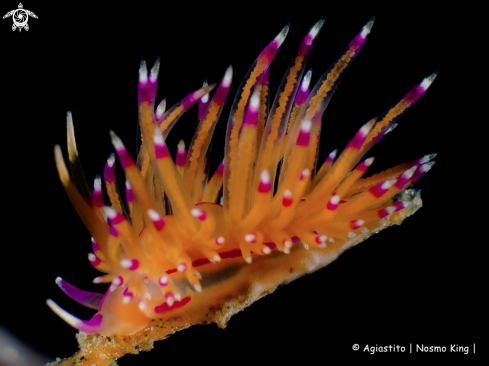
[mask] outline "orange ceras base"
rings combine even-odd
[[[96,176],[92,190],[85,179],[76,147],[72,117],[68,112],[68,149],[72,181],[59,146],[55,148],[56,163],[61,181],[74,207],[92,236],[92,252],[88,257],[92,265],[105,275],[95,278],[93,282],[111,284],[105,295],[80,290],[58,277],[56,284],[74,300],[98,312],[89,320],[80,320],[48,299],[47,304],[61,318],[78,330],[79,353],[54,365],[115,365],[115,360],[125,355],[151,349],[154,342],[195,324],[215,323],[223,329],[231,316],[283,285],[329,264],[344,251],[389,226],[400,223],[422,206],[420,191],[408,187],[433,167],[433,154],[397,166],[366,178],[362,177],[375,160],[371,157],[361,161],[370,148],[396,127],[398,118],[420,98],[432,83],[437,74],[429,75],[390,108],[361,127],[336,160],[336,150],[316,169],[322,115],[340,80],[362,48],[373,25],[373,20],[367,23],[309,93],[311,72],[304,73],[306,60],[325,18],[314,25],[303,40],[270,109],[267,101],[269,66],[289,31],[287,25],[258,57],[245,78],[233,103],[227,129],[224,161],[211,177],[205,169],[208,159],[207,150],[232,82],[232,67],[227,69],[212,98],[208,95],[216,85],[204,85],[167,111],[164,101],[155,107],[155,97],[159,67],[159,60],[148,73],[145,61],[141,63],[138,88],[141,146],[135,161],[115,133],[111,131],[112,141],[126,176],[125,197],[121,198],[115,177],[116,154],[110,154],[103,176]],[[176,122],[189,107],[199,101],[199,127],[187,151],[183,143],[179,143],[175,164],[164,140]],[[111,205],[106,207],[103,196],[104,186]]]

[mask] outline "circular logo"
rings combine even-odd
[[[12,15],[13,21],[16,26],[20,28],[24,27],[27,23],[28,19],[28,15],[25,9],[16,9]]]

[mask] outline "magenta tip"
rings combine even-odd
[[[200,209],[196,207],[195,207],[190,210],[192,216],[202,221],[206,220],[207,216],[207,215],[206,211]]]
[[[418,101],[421,97],[431,85],[432,83],[435,79],[438,73],[439,72],[434,72],[436,73],[433,73],[429,76],[423,79],[420,84],[419,84],[407,93],[407,94],[401,99],[406,101],[411,105]]]
[[[158,232],[164,228],[165,224],[161,217],[157,211],[153,209],[151,209],[147,211],[148,215],[152,221],[154,225]]]
[[[136,270],[139,266],[139,261],[136,259],[123,259],[120,261],[120,265],[124,268],[132,271]]]
[[[367,170],[371,165],[373,163],[374,159],[373,157],[367,159],[358,165],[356,169],[360,170],[362,172],[366,172]]]
[[[104,212],[106,216],[110,219],[112,224],[116,225],[121,223],[121,222],[125,221],[125,217],[118,212],[118,211],[111,207],[107,206],[104,207]]]
[[[302,122],[299,133],[296,143],[297,146],[308,146],[309,144],[310,136],[310,132],[312,127],[312,123],[308,115],[307,115],[305,120]]]
[[[154,137],[155,149],[155,154],[157,159],[168,157],[170,156],[168,149],[166,145],[165,140],[158,126],[156,126],[155,129]]]
[[[220,165],[218,167],[215,172],[215,174],[222,176],[223,176],[224,168],[224,161],[222,161]]]
[[[377,198],[379,198],[384,194],[396,183],[397,179],[390,179],[392,180],[387,180],[380,183],[370,188],[369,191],[372,194]]]
[[[108,225],[110,225],[109,234],[113,237],[118,237],[118,233],[114,226],[110,224]]]
[[[187,152],[186,152],[184,140],[180,140],[179,144],[177,145],[176,164],[179,167],[185,167],[187,158]]]
[[[260,176],[260,183],[258,189],[259,192],[262,193],[267,193],[271,191],[271,184],[270,175],[268,171],[269,170],[263,170]]]
[[[413,175],[418,168],[418,166],[416,165],[407,170],[402,174],[398,177],[397,181],[395,184],[396,187],[400,189],[404,188],[405,184],[406,185]]]
[[[305,75],[298,90],[295,98],[294,103],[297,107],[305,103],[309,95],[309,89],[312,72],[312,69],[309,69],[307,73]]]
[[[132,203],[133,201],[133,191],[131,186],[129,180],[126,180],[125,184],[126,200],[128,203]]]
[[[288,23],[270,43],[262,52],[259,57],[260,58],[266,58],[265,62],[269,64],[272,61],[276,54],[278,50],[281,46],[287,35],[290,27],[290,23]]]
[[[115,182],[116,177],[115,170],[115,154],[111,153],[106,163],[104,170],[104,179],[107,183],[111,183]]]
[[[232,82],[233,74],[233,69],[231,65],[226,69],[226,70],[225,74],[219,85],[213,98],[213,100],[218,106],[223,105],[227,97]]]
[[[98,245],[92,237],[91,243],[92,245],[92,249],[94,253],[98,251],[100,251],[100,249]]]
[[[331,198],[328,202],[327,207],[325,207],[329,210],[336,210],[338,206],[340,201],[340,197],[338,194],[334,193]]]
[[[205,113],[207,110],[209,103],[209,93],[207,93],[201,98],[199,102],[198,115],[198,119],[201,120],[205,117]],[[204,79],[203,86],[204,87],[208,85],[207,79]]]
[[[131,166],[135,164],[133,160],[127,151],[121,140],[119,138],[111,129],[110,133],[113,145],[124,169]]]
[[[141,61],[139,70],[138,91],[138,102],[151,102],[154,96],[152,96],[152,89],[148,80],[148,72],[146,63],[143,57]]]
[[[374,23],[375,19],[375,17],[373,17],[362,29],[350,43],[348,48],[356,48],[355,52],[358,53],[364,44],[367,38],[370,33]]]
[[[256,126],[258,121],[258,114],[260,99],[260,92],[259,87],[255,86],[253,93],[248,104],[248,105],[243,125],[249,125]]]
[[[198,101],[205,95],[209,93],[215,86],[217,84],[212,84],[212,85],[204,87],[201,88],[189,94],[183,99],[182,104],[183,110],[186,111],[191,106]]]
[[[283,194],[282,206],[286,207],[290,206],[293,202],[293,196],[291,191],[289,190],[285,190]]]
[[[93,198],[93,202],[96,207],[100,208],[104,206],[103,198],[102,193],[101,177],[98,173],[94,181]]]
[[[365,140],[368,134],[376,122],[376,119],[370,121],[361,127],[360,129],[349,143],[346,148],[354,148],[358,150],[362,147]]]
[[[312,48],[312,45],[314,41],[322,27],[326,18],[326,16],[325,16],[316,22],[306,35],[302,41],[297,52],[301,55],[305,57],[308,55]]]
[[[337,153],[337,149],[336,149],[332,151],[327,158],[324,163],[333,163],[336,157]]]

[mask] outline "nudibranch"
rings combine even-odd
[[[135,160],[115,132],[109,132],[116,152],[108,157],[103,176],[96,176],[92,190],[85,179],[77,151],[71,113],[67,117],[68,145],[71,179],[59,146],[55,146],[55,161],[61,181],[73,205],[92,237],[92,252],[87,257],[95,268],[105,274],[94,279],[95,283],[110,284],[105,295],[80,290],[59,277],[56,284],[72,299],[98,312],[89,320],[79,320],[48,299],[48,306],[65,321],[80,331],[79,340],[82,349],[68,362],[78,365],[106,365],[127,353],[134,353],[143,344],[149,345],[193,324],[215,322],[223,328],[231,316],[283,284],[327,265],[344,251],[386,227],[397,224],[421,207],[420,191],[408,188],[432,167],[434,154],[401,164],[380,173],[363,177],[374,161],[372,156],[362,160],[369,149],[397,126],[396,122],[425,92],[436,77],[436,72],[424,79],[390,108],[360,127],[339,157],[334,150],[322,164],[317,165],[322,116],[341,79],[361,50],[373,26],[373,19],[364,26],[334,63],[320,78],[315,87],[310,90],[311,70],[306,72],[306,62],[325,18],[318,21],[304,37],[269,108],[269,67],[288,33],[288,24],[259,55],[242,82],[233,103],[227,125],[224,159],[215,172],[208,172],[208,150],[215,127],[227,98],[233,76],[231,65],[217,86],[204,84],[167,111],[164,99],[156,106],[155,99],[159,69],[159,60],[149,71],[144,60],[140,64],[138,88],[139,125],[141,144]],[[178,146],[174,162],[165,141],[167,136],[184,112],[198,102],[199,125],[188,150],[182,141]],[[122,165],[126,178],[124,196],[118,189],[115,171],[116,159]]]

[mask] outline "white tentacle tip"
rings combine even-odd
[[[72,112],[71,111],[67,111],[67,115],[66,116],[68,125],[69,124],[73,124]]]
[[[260,101],[260,95],[259,88],[254,87],[256,88],[255,89],[250,99],[249,107],[251,111],[258,111],[258,109]]]
[[[227,69],[224,76],[222,83],[222,86],[227,88],[228,87],[231,85],[233,74],[233,69],[231,64]]]
[[[339,204],[340,200],[340,196],[337,194],[335,194],[331,197],[330,202],[331,204],[335,205]]]
[[[154,139],[154,143],[159,146],[165,146],[165,141],[163,136],[159,128],[157,126],[155,129]]]
[[[419,166],[415,166],[411,168],[404,172],[404,174],[403,174],[406,179],[410,179],[413,175],[418,167]]]
[[[363,27],[362,32],[362,34],[364,30],[368,31],[367,36],[370,33],[375,21],[376,16],[375,18],[375,16]]]
[[[438,72],[434,72],[429,76],[424,79],[423,80],[420,85],[420,87],[424,89],[426,91],[433,82],[437,76],[438,74]]]
[[[194,289],[198,292],[201,293],[202,291],[202,287],[200,283],[197,283],[193,284]]]
[[[140,64],[139,73],[139,82],[142,84],[146,84],[148,80],[148,74],[147,67],[146,63],[144,59],[142,59]]]
[[[107,164],[111,169],[114,166],[115,162],[115,154],[111,153],[109,156],[109,158],[107,160]]]
[[[395,178],[393,179],[387,180],[382,184],[381,188],[385,190],[385,189],[389,189],[390,188],[396,183],[397,179]]]
[[[312,123],[310,119],[307,119],[303,121],[301,125],[301,132],[307,133],[311,131]]]
[[[288,23],[275,38],[274,41],[276,41],[278,45],[279,48],[287,36],[290,26],[290,24]]]
[[[150,81],[154,84],[157,80],[160,67],[160,57],[158,57],[150,71]]]
[[[262,171],[260,177],[261,183],[262,181],[265,185],[266,184],[270,183],[270,175],[268,171],[266,169]]]
[[[365,160],[365,165],[367,166],[371,166],[372,162],[373,164],[374,158],[372,157],[370,158],[369,158]]]
[[[248,234],[246,234],[244,238],[245,238],[245,241],[250,242],[252,242],[256,240],[256,235],[252,233]]]
[[[104,212],[109,219],[115,219],[117,215],[117,211],[113,208],[108,206],[104,206],[103,208]]]
[[[158,120],[162,117],[166,109],[166,99],[163,99],[158,105],[156,109],[155,115]]]
[[[305,75],[303,78],[301,85],[301,90],[305,92],[306,91],[307,91],[309,87],[312,74],[312,69],[310,69]]]
[[[152,209],[149,209],[147,212],[151,220],[156,221],[160,220],[161,218],[161,217],[156,210]]]
[[[121,151],[119,150],[124,150],[125,148],[122,142],[118,136],[111,130],[110,131],[111,140],[116,150]]]
[[[77,318],[63,309],[52,300],[48,299],[46,303],[50,308],[53,312],[70,325],[75,328],[79,327],[81,323],[81,320]]]

